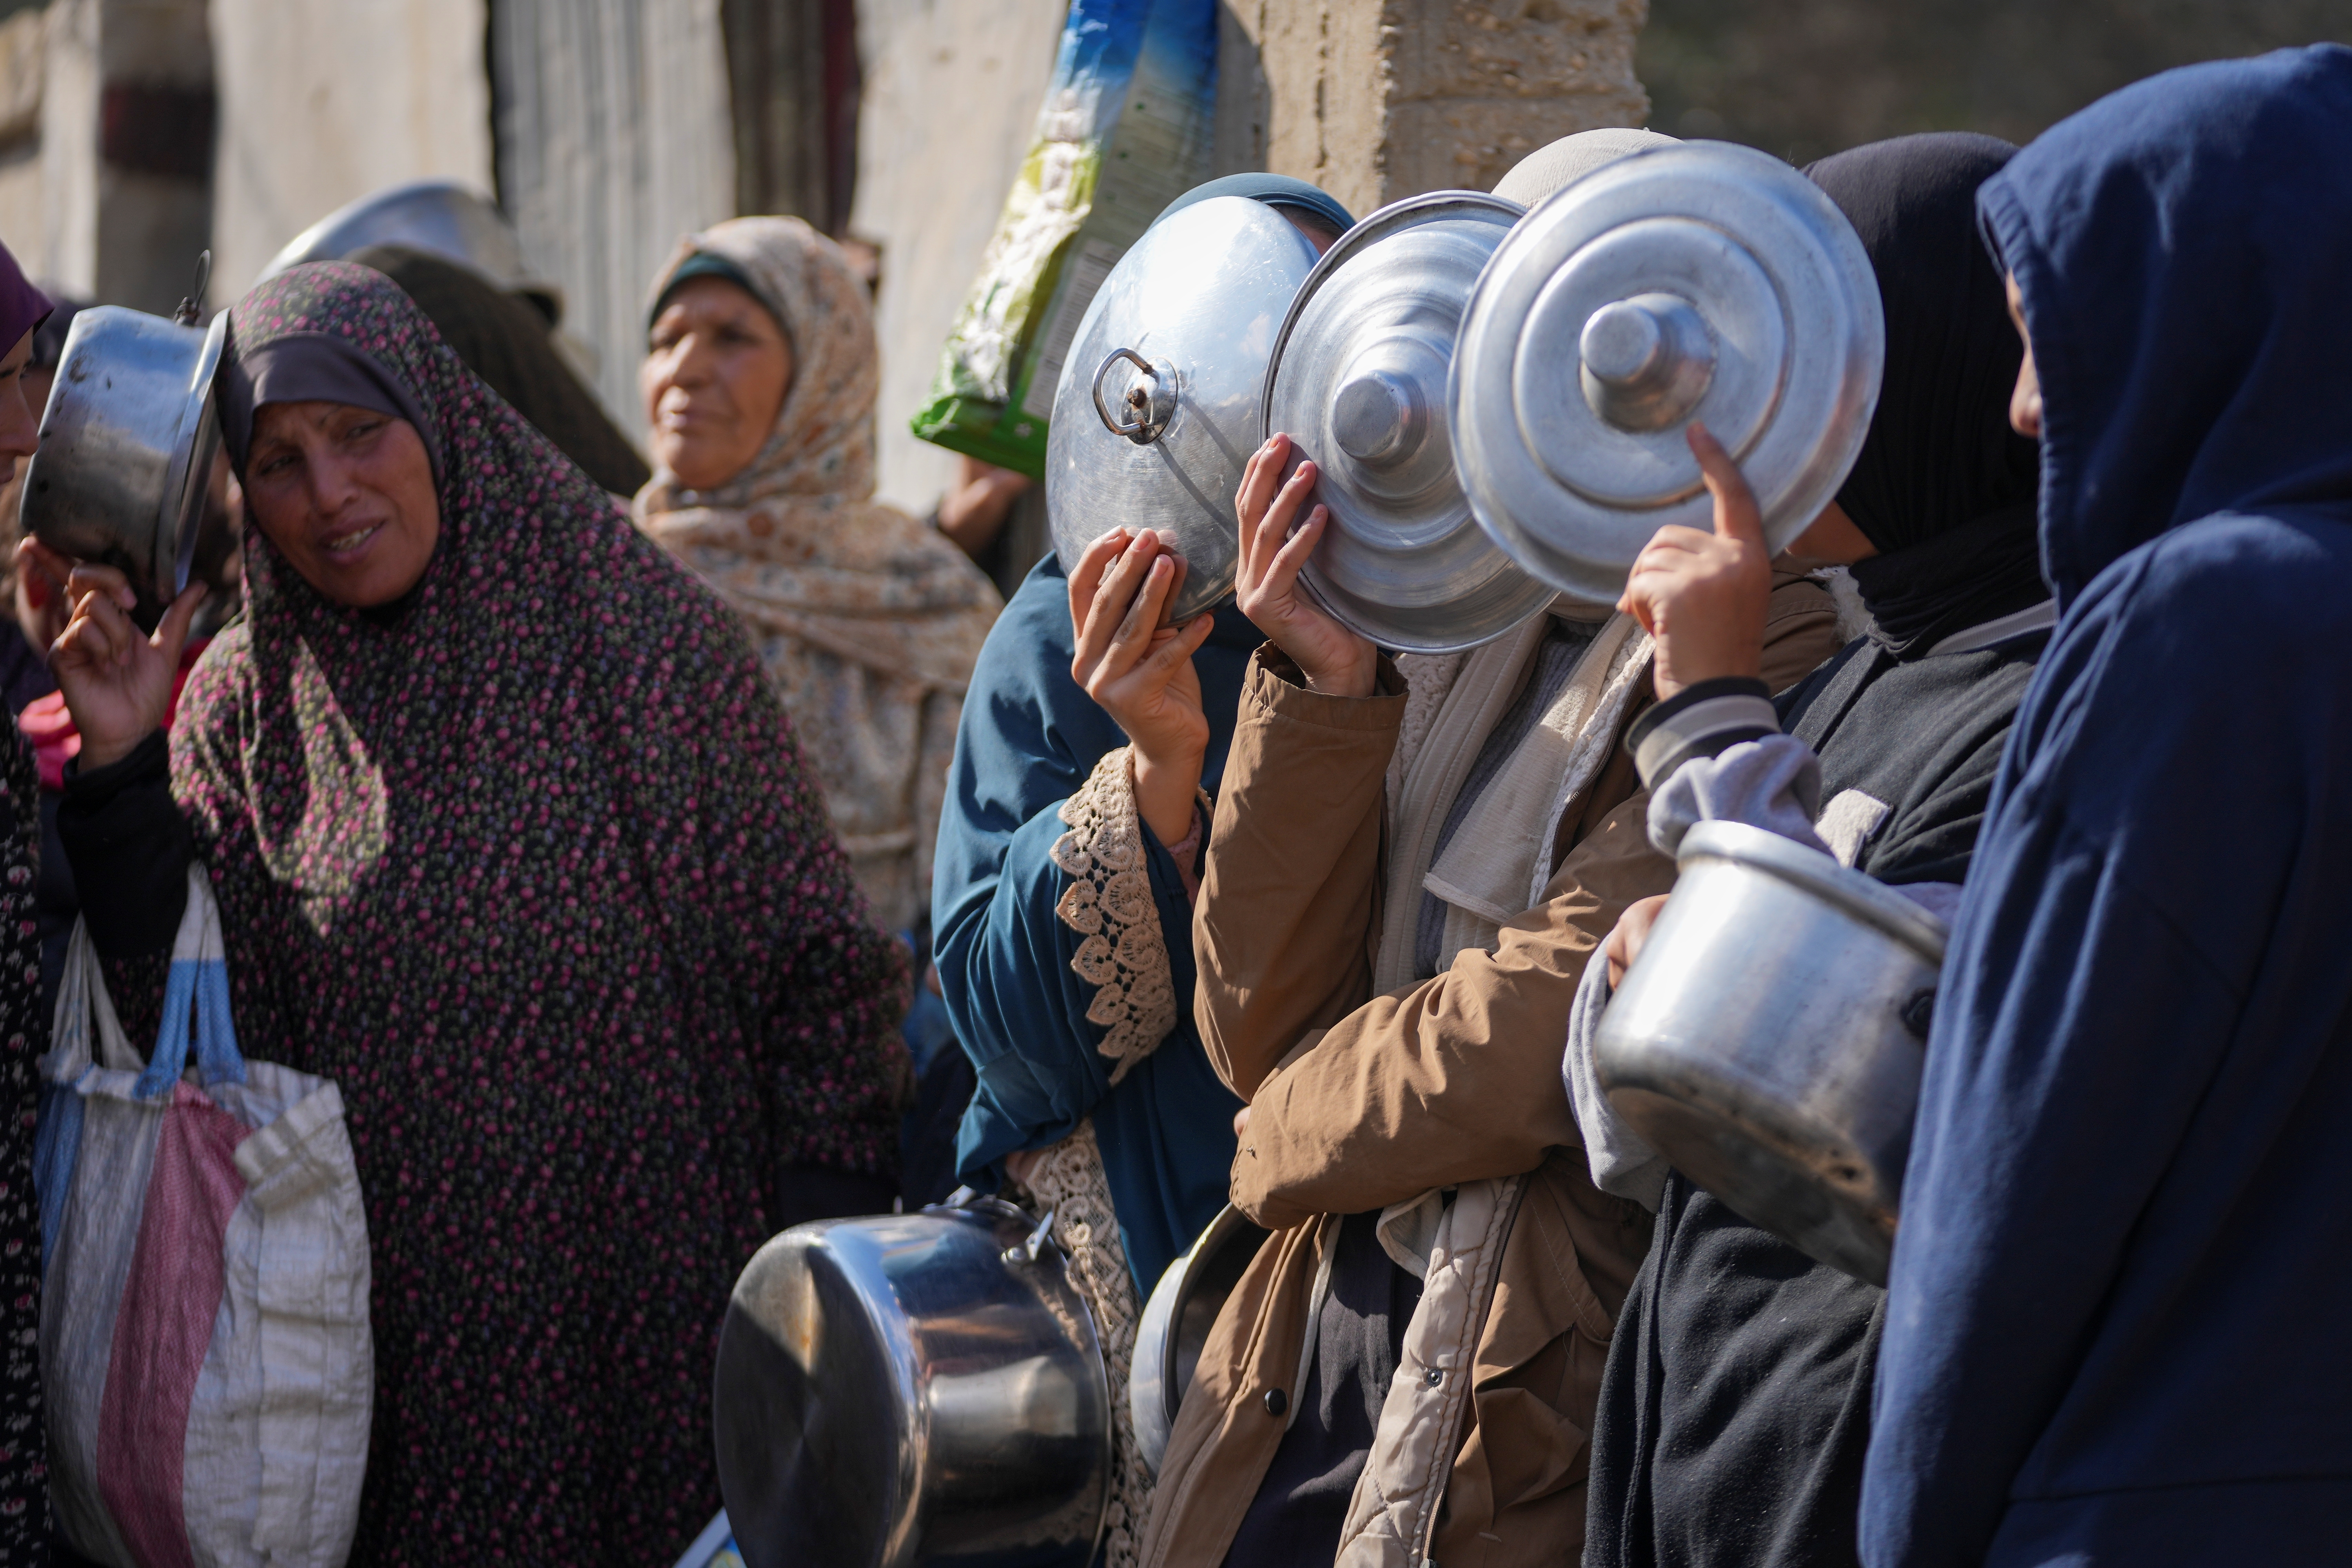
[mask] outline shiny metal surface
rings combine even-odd
[[[145,625],[186,585],[220,435],[211,391],[226,340],[227,314],[216,316],[208,331],[122,307],[98,306],[79,312],[68,330],[23,489],[22,519],[24,529],[65,555],[121,569],[140,598],[135,613]]]
[[[1899,893],[1817,851],[1743,824],[1706,822],[1684,837],[1675,893],[1604,1015],[1594,1042],[1596,1070],[1613,1106],[1670,1163],[1746,1217],[1824,1262],[1874,1284],[1885,1284],[1924,1057],[1925,1034],[1946,944],[1945,924]]]
[[[503,289],[536,296],[545,306],[551,324],[560,321],[564,299],[560,287],[536,275],[524,260],[519,234],[491,197],[457,182],[428,178],[388,187],[339,208],[295,237],[265,268],[259,277],[265,280],[296,265],[345,258],[373,245],[397,245],[428,252],[472,268]]]
[[[1139,1323],[1129,1384],[1130,1414],[1139,1453],[1149,1471],[1157,1476],[1179,1406],[1219,1311],[1270,1233],[1228,1205],[1181,1258],[1171,1265],[1154,1289]]]
[[[1313,246],[1271,206],[1244,196],[1204,199],[1156,223],[1114,266],[1079,323],[1056,393],[1048,435],[1045,485],[1049,523],[1060,561],[1072,569],[1088,544],[1115,526],[1160,531],[1173,538],[1188,569],[1172,616],[1183,620],[1230,596],[1239,552],[1234,498],[1244,468],[1258,442],[1258,400],[1267,359],[1285,312],[1317,261]]]
[[[1696,141],[1626,157],[1572,182],[1533,209],[1494,255],[1467,309],[1451,387],[1455,465],[1480,525],[1528,572],[1589,605],[1614,604],[1640,548],[1664,524],[1712,528],[1712,508],[1684,429],[1701,419],[1734,456],[1759,499],[1767,539],[1779,550],[1811,522],[1851,468],[1875,405],[1884,356],[1884,323],[1874,277],[1853,227],[1817,187],[1779,159],[1746,147]]]
[[[1456,474],[1446,388],[1457,333],[1474,283],[1522,211],[1516,204],[1475,193],[1441,192],[1395,203],[1367,218],[1326,253],[1290,309],[1266,374],[1262,429],[1293,437],[1295,464],[1311,458],[1319,468],[1317,494],[1332,521],[1301,577],[1316,598],[1341,622],[1386,648],[1420,652],[1454,651],[1492,640],[1542,610],[1556,594],[1524,572],[1476,526]]]
[[[995,1199],[979,1199],[960,1207],[801,1225],[770,1240],[747,1266],[733,1289],[720,1336],[715,1381],[714,1429],[721,1489],[740,1549],[751,1568],[1083,1567],[1097,1547],[1109,1490],[1110,1410],[1101,1353],[1090,1317],[1035,1218]]]

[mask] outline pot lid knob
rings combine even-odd
[[[1699,404],[1714,374],[1715,347],[1704,321],[1689,302],[1673,294],[1653,292],[1603,305],[1588,319],[1580,336],[1582,391],[1592,410],[1614,426],[1626,430],[1649,430],[1673,423]]]
[[[1421,452],[1442,418],[1446,361],[1442,355],[1412,337],[1383,340],[1356,360],[1334,396],[1330,426],[1333,441],[1353,459],[1375,468],[1394,468],[1409,462]]]
[[[1767,541],[1784,549],[1836,491],[1867,432],[1884,361],[1884,327],[1875,278],[1853,227],[1819,188],[1776,157],[1728,143],[1692,142],[1634,154],[1587,174],[1538,205],[1494,252],[1465,310],[1449,384],[1447,418],[1457,471],[1477,522],[1522,570],[1594,606],[1614,604],[1640,549],[1664,524],[1709,528],[1712,505],[1685,430],[1701,420],[1738,463],[1759,500]]]

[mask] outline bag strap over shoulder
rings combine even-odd
[[[231,1020],[224,942],[217,904],[203,865],[193,861],[188,868],[188,893],[180,929],[175,938],[157,1044],[136,1091],[142,1099],[157,1099],[168,1094],[184,1072],[190,1043],[192,1012],[194,1016],[194,1040],[200,1080],[206,1086],[223,1082],[244,1083],[247,1074]]]

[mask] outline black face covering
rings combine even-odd
[[[1974,194],[2016,151],[2008,142],[1972,133],[1930,133],[1866,145],[1818,162],[1804,171],[1853,223],[1874,268],[1886,320],[1886,371],[1872,427],[1837,501],[1881,554],[1853,565],[1853,575],[1875,621],[1877,639],[1898,656],[1917,657],[1953,633],[2031,606],[2050,596],[2041,573],[2036,529],[2037,450],[2008,426],[2009,403],[2022,352],[2007,312],[2003,289],[1978,232]]]

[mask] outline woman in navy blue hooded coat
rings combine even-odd
[[[2352,1516],[2352,49],[2326,46],[2172,72],[2129,88],[2051,130],[1982,188],[1979,211],[2016,291],[2040,387],[2042,552],[2062,618],[2017,718],[1957,923],[1932,1033],[1894,1262],[1863,1502],[1864,1558],[1874,1566],[2342,1563]],[[2028,377],[2020,377],[2020,428],[2037,423]]]

